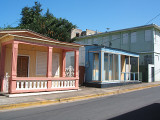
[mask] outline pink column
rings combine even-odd
[[[74,71],[74,75],[75,77],[79,77],[79,50],[76,50],[75,53],[75,58]]]
[[[52,57],[53,47],[48,47],[48,51],[47,60],[47,77],[52,77]],[[47,86],[49,90],[51,87],[51,80],[48,80],[48,85]]]
[[[77,78],[76,81],[75,85],[78,90],[79,86],[79,50],[76,50],[75,53],[75,58],[74,62],[75,60],[74,67],[74,76]]]
[[[62,77],[65,77],[65,73],[66,63],[66,51],[64,49],[62,52]]]
[[[1,92],[3,92],[4,76],[4,72],[5,68],[4,70],[5,66],[5,59],[6,51],[6,47],[7,46],[3,45],[1,47],[1,56],[0,69],[0,75],[1,79],[0,77],[1,83],[0,81],[1,87]]]
[[[17,62],[18,50],[18,46],[19,42],[17,41],[13,41],[12,46],[12,57],[11,72],[11,76],[9,88],[10,88],[9,92],[11,93],[15,93],[14,92],[16,89],[16,81],[11,80],[17,76]]]

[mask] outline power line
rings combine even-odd
[[[160,13],[157,15],[146,23],[147,24],[148,24],[159,16],[160,16]]]

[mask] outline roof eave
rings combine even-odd
[[[55,43],[56,44],[69,46],[76,47],[82,47],[83,45],[78,44],[74,44],[65,42],[53,41],[45,39],[35,38],[22,36],[10,34],[7,34],[5,35],[1,37],[0,36],[0,40],[6,37],[11,36],[19,38],[21,38],[33,40],[41,41],[51,43]]]

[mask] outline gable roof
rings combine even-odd
[[[47,42],[59,44],[63,45],[65,44],[78,47],[82,46],[82,45],[75,43],[71,43],[59,41],[43,35],[32,31],[31,30],[21,29],[17,30],[19,29],[14,29],[12,30],[0,30],[0,39],[1,39],[8,36],[18,37],[20,38],[31,39],[43,41],[45,42],[45,41]]]

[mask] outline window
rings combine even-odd
[[[151,41],[152,37],[151,39],[152,34],[151,36],[151,30],[145,30],[145,41]]]
[[[115,40],[120,39],[118,35],[112,35],[112,40]]]
[[[76,33],[76,37],[79,37],[80,36],[79,33]]]
[[[124,44],[128,43],[128,33],[124,33],[123,36],[122,43]]]
[[[36,74],[39,75],[46,75],[47,67],[47,52],[37,52],[36,55]]]
[[[136,32],[132,32],[131,35],[131,43],[135,43],[136,41]]]
[[[144,63],[145,65],[150,64],[152,64],[152,55],[145,55],[144,58]]]

